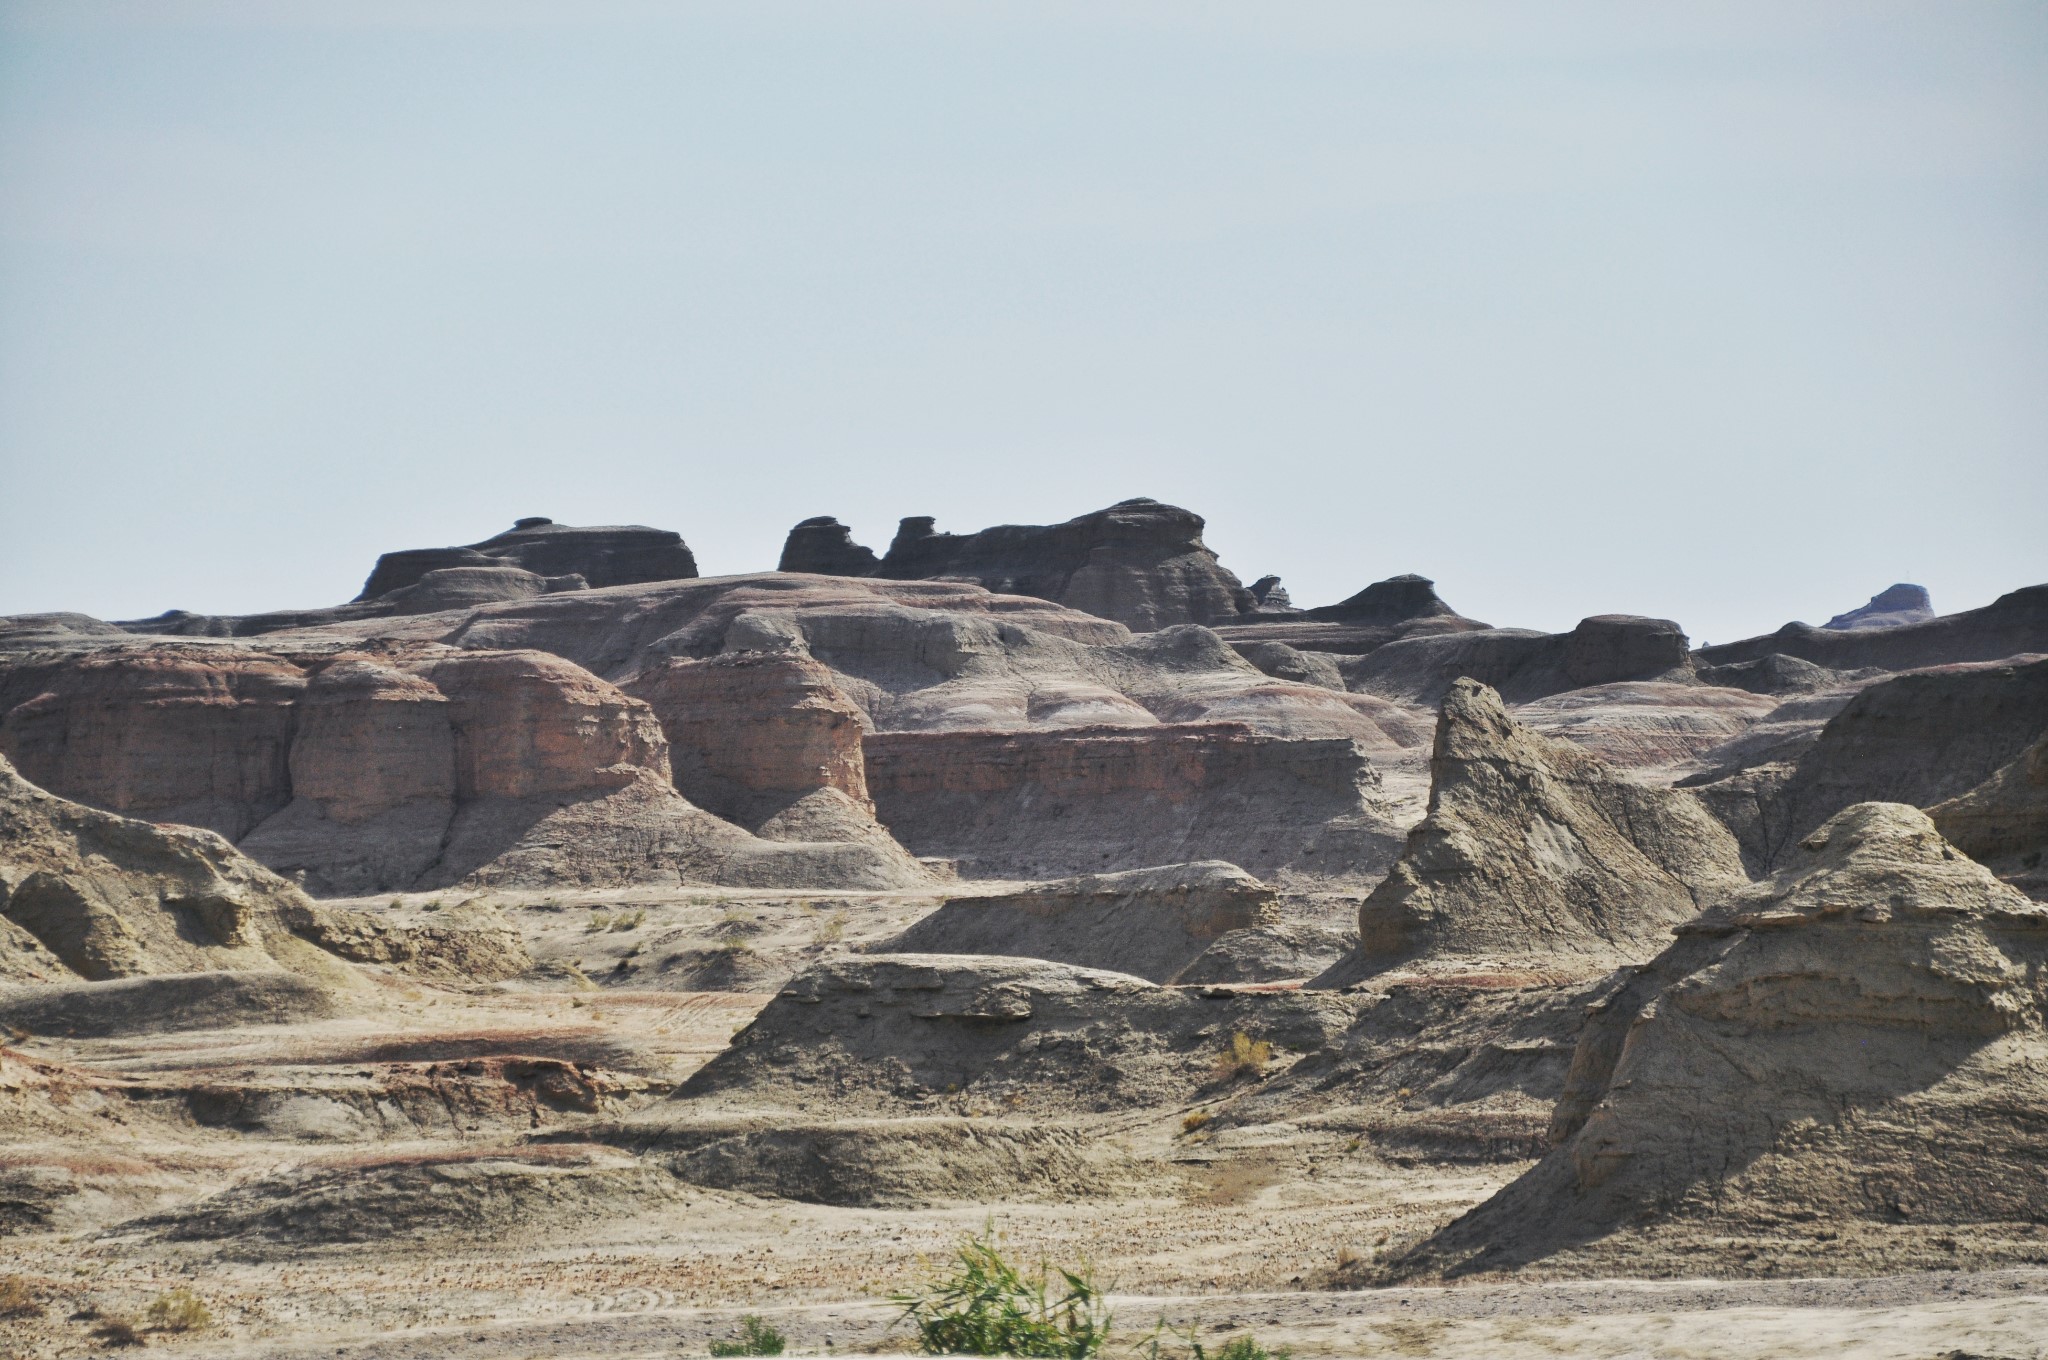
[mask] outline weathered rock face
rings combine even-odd
[[[1963,665],[1910,673],[1863,685],[1809,737],[1776,749],[1752,750],[1746,742],[1706,757],[1707,770],[1683,780],[1736,833],[1753,865],[1770,868],[1806,833],[1849,804],[1866,801],[1896,801],[1924,807],[1965,794],[2015,758],[2048,728],[2048,659],[2008,665]]]
[[[669,775],[666,741],[649,707],[572,663],[540,651],[453,653],[422,664],[418,671],[449,699],[455,731],[456,794],[460,798],[522,798],[620,788],[642,769]]]
[[[1672,621],[1624,616],[1596,616],[1584,620],[1570,633],[1551,635],[1522,630],[1494,629],[1406,637],[1386,644],[1368,654],[1343,660],[1341,667],[1348,687],[1398,701],[1436,703],[1459,678],[1471,678],[1496,689],[1509,703],[1524,703],[1569,690],[1626,681],[1693,679],[1693,665],[1684,632]]]
[[[1444,698],[1433,752],[1429,809],[1391,873],[1360,906],[1360,955],[1326,973],[1320,985],[1342,985],[1395,967],[1426,962],[1543,968],[1592,974],[1656,951],[1672,926],[1693,916],[1708,897],[1744,882],[1736,841],[1689,794],[1634,784],[1574,746],[1539,737],[1510,718],[1497,694],[1473,680],[1458,680]]]
[[[1429,617],[1458,618],[1457,612],[1436,594],[1433,580],[1413,573],[1395,576],[1369,585],[1352,596],[1335,604],[1303,610],[1305,617],[1323,622],[1391,626]]]
[[[1846,629],[1822,628],[1792,622],[1771,635],[1701,648],[1696,655],[1701,666],[1716,666],[1755,660],[1776,653],[1797,657],[1836,671],[1852,671],[1867,667],[1895,671],[1960,663],[1995,661],[2024,654],[2048,652],[2048,585],[2035,585],[2008,593],[1985,607],[1887,627]]]
[[[855,572],[872,553],[852,543],[844,528],[828,518],[806,520],[793,531],[783,553],[783,569],[871,575],[900,580],[939,578],[976,581],[994,592],[1037,596],[1145,631],[1179,624],[1218,622],[1253,611],[1257,602],[1201,541],[1203,518],[1189,511],[1141,497],[1052,526],[1004,525],[965,535],[936,532],[931,517],[904,518],[887,553],[868,570]]]
[[[293,735],[294,707],[307,681],[302,670],[276,656],[196,646],[145,650],[122,648],[88,653],[36,672],[41,690],[0,715],[0,750],[32,781],[70,799],[156,821],[182,822],[238,838],[290,799],[287,759]]]
[[[1938,829],[1950,843],[1992,869],[2008,882],[2038,900],[2048,900],[2048,788],[2048,734],[1974,789],[1927,809]]]
[[[857,807],[869,808],[862,748],[862,713],[834,684],[831,671],[807,655],[793,650],[735,652],[701,661],[677,661],[646,671],[627,685],[628,692],[649,704],[667,735],[677,787],[696,804],[742,825],[756,828],[820,789],[835,791]]]
[[[1037,877],[1213,859],[1228,861],[1264,878],[1282,874],[1288,882],[1357,881],[1382,874],[1399,849],[1399,833],[1381,810],[1378,772],[1353,740],[1290,740],[1259,736],[1241,724],[1203,723],[1148,728],[1021,732],[879,733],[866,740],[868,783],[882,821],[913,853],[955,860],[965,876]]]
[[[311,921],[313,908],[297,888],[246,857],[211,830],[158,826],[73,803],[40,790],[0,759],[0,981],[77,981],[203,971],[295,971],[324,982],[346,983],[346,970],[293,932]]]
[[[1269,928],[1279,923],[1278,901],[1271,889],[1233,864],[1214,861],[1079,877],[1036,885],[1019,893],[951,899],[887,945],[887,952],[954,955],[999,955],[1051,960],[1172,983],[1228,933]]]
[[[579,577],[592,588],[692,578],[698,575],[694,556],[676,533],[639,526],[567,526],[539,517],[520,520],[513,529],[467,547],[404,550],[381,555],[357,600],[369,601],[421,583],[429,574],[446,569],[514,567],[541,578]]]
[[[1852,630],[1895,627],[1906,624],[1925,622],[1936,617],[1928,591],[1922,586],[1901,583],[1892,586],[1876,595],[1865,605],[1833,617],[1822,627],[1832,630]]]
[[[1592,1273],[1741,1273],[1834,1274],[1979,1265],[2038,1254],[2032,1235],[2048,1211],[2048,1033],[2043,1032],[2048,913],[1945,844],[1926,815],[1902,805],[1864,804],[1845,810],[1803,843],[1781,872],[1682,928],[1680,940],[1618,989],[1590,1018],[1552,1124],[1557,1147],[1531,1172],[1409,1254],[1404,1269],[1469,1272],[1541,1262],[1547,1270]],[[1768,1253],[1744,1249],[1764,1222],[1771,1226]]]

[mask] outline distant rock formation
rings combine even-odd
[[[1276,575],[1267,575],[1258,579],[1248,588],[1255,604],[1254,613],[1292,615],[1301,612],[1294,609],[1289,593],[1281,583],[1281,578]]]
[[[1486,630],[1489,626],[1459,615],[1435,593],[1432,580],[1409,573],[1376,582],[1338,604],[1302,610],[1263,605],[1238,622],[1219,625],[1219,631],[1236,646],[1272,642],[1307,651],[1352,656],[1363,655],[1400,638],[1422,635]],[[1277,584],[1278,578],[1264,578]]]
[[[1541,1263],[1547,1271],[1594,1275],[1875,1274],[2038,1259],[2037,1228],[2048,1216],[2048,1033],[2044,1033],[2042,979],[2048,963],[2048,913],[1948,846],[1924,813],[1896,804],[1857,804],[1808,837],[1780,872],[1681,927],[1679,940],[1621,984],[1590,1017],[1551,1126],[1555,1150],[1516,1182],[1409,1252],[1392,1273],[1466,1274]],[[1769,1250],[1752,1248],[1761,1224],[1769,1224]]]
[[[591,588],[695,578],[699,572],[693,555],[676,532],[639,526],[562,526],[542,516],[520,519],[513,528],[478,543],[462,547],[401,550],[381,555],[356,601],[371,601],[421,583],[430,573],[448,569],[512,566],[541,578],[579,577]]]
[[[0,758],[0,982],[55,982],[217,971],[295,972],[322,984],[346,984],[346,969],[294,932],[310,923],[312,907],[298,888],[249,859],[214,832],[187,827],[159,826],[70,802],[38,788]]]
[[[1278,925],[1278,904],[1274,891],[1232,863],[1210,861],[1064,879],[1001,895],[953,898],[884,947],[890,953],[969,954],[1035,958],[1136,975],[1157,982],[1173,982],[1228,933]]]
[[[1900,583],[1892,586],[1876,595],[1865,605],[1833,617],[1822,627],[1832,630],[1851,630],[1885,628],[1926,621],[1936,617],[1928,590],[1919,585]]]
[[[853,541],[850,528],[831,516],[820,516],[803,520],[790,531],[776,569],[785,572],[845,576],[869,576],[875,574],[881,561],[872,550]]]
[[[1782,746],[1753,749],[1749,740],[1731,745],[1727,760],[1681,780],[1737,835],[1752,866],[1769,870],[1807,833],[1847,806],[1867,801],[1895,801],[1925,807],[1966,794],[2016,758],[2048,728],[2048,659],[2019,664],[1976,664],[1940,667],[1877,680],[1835,700],[1838,707],[1817,726],[1809,723]],[[1825,710],[1823,697],[1809,702]]]
[[[1695,679],[1685,632],[1674,621],[1621,615],[1600,615],[1582,620],[1570,633],[1553,634],[1507,629],[1471,630],[1401,638],[1340,664],[1348,687],[1398,701],[1435,704],[1455,680],[1469,678],[1496,689],[1508,703],[1524,703],[1566,691],[1624,681]]]
[[[1870,668],[1894,671],[1967,662],[1994,661],[2023,654],[2048,652],[2048,583],[2015,590],[1978,609],[1885,627],[1838,629],[1791,622],[1771,635],[1699,648],[1696,656],[1701,667],[1760,660],[1774,652],[1795,657],[1838,672]]]
[[[1744,882],[1736,841],[1690,795],[1633,783],[1572,745],[1539,737],[1510,718],[1497,693],[1474,680],[1453,681],[1442,704],[1432,760],[1430,807],[1391,873],[1361,905],[1359,955],[1333,968],[1317,985],[1340,986],[1391,969],[1429,961],[1596,973],[1652,952],[1665,941],[1672,926],[1695,915],[1708,895]]]
[[[852,541],[847,528],[828,516],[803,521],[790,532],[780,569],[843,575],[869,575],[898,580],[929,579],[972,580],[1000,593],[1036,596],[1147,631],[1188,623],[1204,624],[1234,619],[1257,608],[1254,598],[1201,541],[1202,516],[1146,498],[1134,498],[1056,525],[1003,525],[964,535],[936,532],[932,517],[904,518],[888,551],[881,559]]]

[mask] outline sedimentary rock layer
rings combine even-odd
[[[1362,746],[1351,740],[1291,740],[1261,736],[1240,723],[1194,723],[1141,728],[1021,732],[877,733],[866,741],[868,783],[882,821],[917,854],[954,859],[964,874],[988,877],[1041,876],[1115,870],[1219,858],[1265,878],[1283,872],[1302,878],[1369,879],[1383,872],[1398,851],[1399,835],[1379,808],[1377,772]]]

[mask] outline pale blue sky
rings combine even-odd
[[[476,540],[527,514],[677,528],[710,573],[769,568],[798,518],[836,513],[879,550],[902,514],[934,514],[943,529],[1053,520],[1143,493],[1205,513],[1211,545],[1246,579],[1276,571],[1306,604],[1412,569],[1477,618],[1558,629],[1591,612],[1661,613],[1716,642],[1848,608],[1897,579],[1924,582],[1952,610],[2048,575],[2048,7],[2026,3],[1357,4],[637,3],[0,0],[0,613],[69,608],[108,617],[329,604],[352,596],[379,550]]]

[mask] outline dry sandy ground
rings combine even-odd
[[[884,1299],[916,1282],[985,1223],[1003,1235],[1014,1257],[1092,1263],[1116,1298],[1122,1344],[1139,1341],[1163,1317],[1174,1328],[1196,1325],[1213,1341],[1248,1330],[1299,1355],[2048,1357],[2048,1270],[1878,1280],[1469,1285],[1452,1289],[1327,1289],[1341,1253],[1363,1256],[1438,1224],[1491,1193],[1527,1163],[1401,1165],[1379,1159],[1340,1130],[1268,1126],[1205,1142],[1181,1137],[1175,1111],[1124,1117],[1101,1128],[1153,1159],[1154,1172],[1111,1196],[1076,1201],[853,1210],[756,1197],[686,1184],[624,1151],[580,1142],[586,1130],[656,1101],[722,1048],[777,983],[809,958],[895,932],[930,906],[930,898],[754,893],[494,894],[540,960],[565,968],[536,983],[457,989],[382,973],[354,1015],[300,1025],[87,1040],[28,1035],[0,1051],[0,1175],[54,1178],[76,1189],[45,1228],[0,1238],[0,1276],[18,1276],[42,1315],[0,1319],[0,1358],[103,1354],[110,1319],[145,1319],[149,1302],[173,1287],[205,1299],[214,1322],[201,1332],[144,1333],[152,1350],[205,1357],[669,1357],[702,1354],[745,1310],[762,1313],[789,1335],[794,1353],[890,1353],[910,1340]],[[180,1241],[208,1197],[265,1177],[329,1176],[349,1195],[387,1170],[428,1167],[419,1206],[444,1193],[469,1197],[465,1217],[413,1231],[413,1201],[385,1201],[346,1219],[349,1233],[303,1232],[303,1201],[278,1208],[261,1232]],[[505,1061],[568,1063],[586,1084],[544,1101],[511,1083]],[[722,969],[747,990],[682,991]],[[431,897],[406,901],[402,916],[425,918]]]

